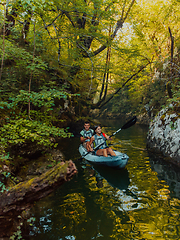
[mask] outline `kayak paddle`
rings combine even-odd
[[[137,119],[137,118],[135,115],[133,118],[126,123],[119,129],[110,136],[108,137],[110,138],[119,132],[123,129],[126,129],[132,126],[136,123]],[[96,150],[102,145],[106,142],[106,140],[94,148],[93,152]],[[83,159],[84,157],[90,153],[93,153],[91,152],[87,152],[86,154],[82,156],[79,160]]]

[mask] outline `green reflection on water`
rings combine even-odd
[[[71,181],[65,184],[54,193],[38,202],[33,209],[36,220],[27,239],[75,239],[79,240],[84,239],[162,239],[180,239],[180,231],[179,217],[180,203],[179,196],[171,195],[174,190],[175,186],[171,187],[168,184],[169,179],[163,178],[159,178],[159,172],[154,170],[158,166],[161,171],[173,181],[169,173],[174,170],[168,166],[163,170],[164,164],[155,162],[148,156],[146,149],[146,134],[147,128],[135,125],[131,128],[116,135],[111,143],[115,149],[124,152],[130,156],[129,162],[125,170],[116,170],[91,165],[86,162],[77,162],[79,156],[77,150],[79,144],[77,139],[72,139],[70,144],[72,149],[71,153],[68,150],[67,142],[65,149],[67,146],[67,157],[73,159],[78,169],[78,175],[74,177]],[[113,122],[103,129],[108,135],[119,128]],[[168,167],[169,172],[165,172]],[[178,179],[175,184],[179,184]]]

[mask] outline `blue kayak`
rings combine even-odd
[[[110,167],[121,169],[125,167],[127,165],[129,157],[125,154],[115,150],[113,150],[116,154],[116,156],[110,156],[110,155],[107,157],[94,155],[96,154],[93,152],[92,152],[88,154],[87,153],[87,150],[83,147],[82,143],[79,147],[79,151],[82,157],[85,156],[85,157],[84,158],[88,161],[92,163],[100,165],[104,165]],[[84,155],[87,154],[87,155],[86,156]]]

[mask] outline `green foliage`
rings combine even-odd
[[[16,233],[15,231],[14,234],[8,239],[12,240],[19,239],[17,240],[22,239],[23,239],[22,236],[21,226],[18,226],[17,229]]]
[[[168,103],[175,102],[179,102],[180,100],[180,85],[179,80],[177,84],[177,85],[172,84],[172,88],[173,96],[172,98],[168,99]]]
[[[28,89],[28,85],[30,77],[31,72],[33,71],[33,80],[34,80],[36,84],[34,85],[33,89],[37,88],[37,85],[44,82],[45,73],[44,72],[47,68],[47,63],[44,62],[41,57],[35,55],[34,62],[33,64],[33,55],[25,49],[21,47],[20,47],[13,41],[6,40],[5,43],[5,54],[3,68],[2,77],[0,85],[2,90],[0,98],[1,97],[5,99],[9,97],[9,96],[13,96],[13,94],[19,92],[20,89]],[[1,56],[2,58],[2,48],[0,47],[0,61],[2,61]],[[2,45],[2,40],[0,36],[0,46],[3,46]]]
[[[175,123],[171,121],[170,124],[171,129],[174,130],[177,128],[177,122]]]
[[[32,71],[31,70],[35,71],[34,74],[39,74],[40,70],[45,70],[47,66],[48,65],[44,62],[42,60],[39,56],[36,56],[34,60],[34,65],[32,62],[33,57],[32,54],[25,49],[21,47],[20,47],[13,41],[6,40],[5,43],[5,57],[4,59],[5,63],[5,67],[14,64],[12,65],[16,65],[16,69],[17,71],[20,70],[20,71],[24,70],[25,73],[28,74]],[[0,47],[0,60],[2,60],[2,48]],[[0,40],[0,45],[1,47],[3,41],[1,37]],[[8,63],[6,66],[6,62]]]
[[[0,161],[4,162],[9,159],[10,159],[10,157],[9,153],[5,153],[5,152],[4,150],[1,154],[0,152]]]
[[[0,193],[5,193],[3,192],[8,191],[8,187],[7,189],[6,186],[3,182],[0,181]]]
[[[0,144],[6,146],[25,143],[26,141],[35,142],[40,145],[55,147],[56,145],[57,144],[53,143],[54,139],[53,137],[63,137],[61,138],[71,137],[72,135],[73,134],[69,133],[62,128],[58,128],[54,126],[49,126],[44,123],[39,122],[37,121],[33,121],[21,118],[21,119],[10,120],[9,123],[5,124],[0,130],[1,140],[0,139]]]
[[[67,96],[71,96],[67,92],[61,91],[55,89],[51,89],[49,90],[43,90],[39,92],[35,92],[31,91],[30,94],[28,91],[20,90],[19,94],[17,96],[9,98],[9,103],[7,102],[0,102],[0,107],[1,109],[6,108],[15,110],[15,108],[18,108],[26,105],[30,102],[29,101],[35,106],[40,107],[38,108],[45,107],[47,112],[54,109],[52,107],[56,106],[55,105],[54,101],[56,100],[54,99],[67,99]]]
[[[76,96],[76,94],[73,95],[61,90],[61,91],[54,89],[46,90],[48,89],[43,89],[39,93],[33,92],[30,93],[21,89],[19,93],[16,97],[10,97],[7,102],[3,101],[0,102],[0,108],[4,111],[5,115],[3,125],[0,130],[1,139],[0,143],[4,146],[20,144],[27,142],[35,142],[40,145],[41,145],[54,147],[58,145],[54,142],[56,137],[60,137],[64,138],[73,136],[64,129],[56,127],[52,125],[52,120],[61,121],[56,118],[55,101],[65,99],[70,96]],[[32,115],[33,121],[28,119],[27,107],[30,100],[33,109],[31,113]],[[58,105],[58,110],[63,107]]]
[[[2,173],[1,171],[1,176],[3,176],[4,180],[2,183],[0,180],[0,193],[2,193],[9,190],[9,188],[7,188],[4,182],[5,180],[6,182],[6,178],[8,178],[11,174],[8,172],[3,171]]]
[[[35,222],[36,218],[34,217],[32,217],[28,219],[27,222],[30,226],[33,226],[33,222]]]

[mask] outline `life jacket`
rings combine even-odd
[[[108,147],[105,141],[106,139],[103,133],[102,132],[100,136],[99,137],[96,133],[94,136],[94,144],[95,146],[93,147],[96,147],[100,144],[104,142],[104,144],[102,144],[99,148],[99,149],[103,149]]]
[[[93,136],[94,130],[90,129],[89,129],[87,132],[84,128],[80,133],[82,137],[87,138],[85,137],[90,137],[91,138]],[[91,139],[86,139],[88,140],[85,140],[85,142],[91,141],[89,140]]]

